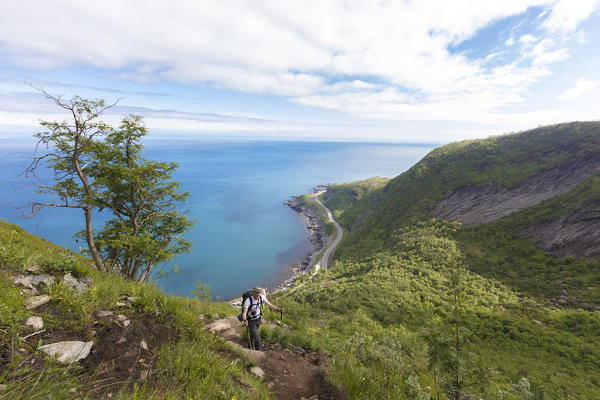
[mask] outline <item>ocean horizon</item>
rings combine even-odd
[[[283,203],[293,196],[311,192],[316,185],[350,182],[375,176],[394,177],[406,170],[437,145],[427,143],[419,144],[316,141],[216,139],[179,139],[175,141],[154,138],[145,141],[145,158],[179,163],[176,178],[191,195],[184,208],[197,222],[186,238],[195,243],[191,252],[178,257],[162,268],[167,271],[177,266],[178,273],[172,273],[156,282],[168,293],[187,297],[198,280],[210,286],[212,296],[224,299],[235,297],[255,285],[273,287],[290,276],[290,266],[301,260],[313,247],[304,221]],[[72,236],[83,228],[84,221],[81,211],[64,209],[46,209],[32,219],[22,219],[17,208],[34,199],[41,200],[22,173],[34,151],[34,141],[17,142],[0,140],[0,167],[5,190],[0,207],[0,217],[52,242],[77,251],[86,244],[75,240]],[[103,215],[96,215],[94,226],[101,226]],[[51,175],[47,171],[40,176],[50,182]]]

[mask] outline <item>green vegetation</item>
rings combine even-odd
[[[393,179],[382,188],[369,192],[368,201],[361,201],[350,207],[341,214],[337,222],[354,233],[346,239],[346,244],[335,254],[340,257],[365,254],[372,248],[387,247],[390,233],[400,225],[406,224],[411,217],[427,218],[429,208],[457,187],[469,185],[482,185],[492,182],[508,187],[513,186],[542,170],[597,154],[600,149],[600,122],[577,122],[540,128],[521,133],[494,137],[483,140],[473,140],[453,143],[435,149],[407,171]],[[332,204],[334,212],[337,208]]]
[[[325,202],[348,232],[336,254],[335,265],[289,295],[282,295],[280,300],[290,312],[291,325],[311,338],[311,346],[332,353],[332,379],[346,389],[349,399],[426,399],[463,398],[509,399],[596,399],[600,394],[600,379],[596,376],[600,363],[600,311],[591,311],[600,305],[600,261],[555,257],[524,239],[522,229],[596,204],[600,194],[600,176],[594,175],[574,190],[490,223],[469,227],[428,217],[431,206],[458,187],[494,183],[511,188],[539,171],[586,157],[596,157],[600,149],[600,123],[590,122],[543,127],[524,133],[450,144],[434,150],[412,168],[387,183],[368,185],[363,182],[332,186]],[[579,300],[561,307],[554,300],[565,291]]]
[[[15,225],[0,221],[0,385],[7,385],[0,393],[0,399],[38,399],[107,398],[109,392],[116,399],[233,399],[270,399],[269,391],[251,374],[247,373],[250,361],[244,361],[219,338],[201,328],[205,324],[198,316],[233,315],[239,311],[226,303],[211,302],[166,295],[155,284],[141,283],[96,270],[91,260],[47,242]],[[69,366],[59,365],[35,349],[45,341],[37,336],[24,340],[19,338],[32,332],[21,323],[26,317],[37,315],[43,318],[46,331],[57,337],[76,338],[93,341],[100,348],[111,324],[100,319],[95,325],[93,315],[99,310],[111,310],[124,315],[141,325],[143,320],[152,321],[147,334],[160,330],[169,333],[151,353],[155,361],[152,379],[139,383],[133,375],[125,381],[109,379],[111,372],[103,365],[83,367],[77,363]],[[50,304],[31,311],[25,309],[22,288],[13,285],[14,277],[34,265],[41,266],[40,271],[54,276],[59,282],[49,288],[41,286],[40,292],[52,295]],[[93,279],[93,284],[84,294],[71,290],[61,282],[64,272]],[[117,306],[123,292],[135,297],[135,301],[122,309]],[[132,344],[139,349],[139,338]],[[125,362],[119,358],[116,363]]]
[[[431,206],[460,186],[496,183],[510,188],[536,173],[584,157],[596,157],[600,149],[600,123],[572,123],[540,128],[520,134],[456,143],[436,149],[405,173],[389,181],[379,178],[331,187],[325,197],[327,205],[347,231],[333,266],[310,279],[306,273],[292,291],[276,294],[272,301],[286,308],[285,322],[291,329],[261,326],[263,340],[292,348],[310,348],[330,355],[329,378],[352,400],[404,399],[461,399],[544,400],[597,399],[600,395],[600,261],[556,257],[533,245],[521,234],[525,228],[595,205],[600,197],[600,175],[592,175],[575,189],[495,221],[472,227],[429,217]],[[14,349],[24,348],[34,355],[35,339],[20,341],[23,319],[32,314],[23,308],[23,298],[7,276],[35,263],[54,276],[64,272],[92,277],[94,284],[84,296],[73,292],[60,283],[47,290],[54,299],[43,315],[50,329],[74,332],[89,339],[92,335],[90,314],[101,309],[113,309],[123,292],[137,298],[123,313],[132,318],[152,315],[175,337],[155,351],[157,369],[153,379],[144,384],[131,382],[113,393],[113,398],[130,399],[155,398],[268,399],[268,394],[262,385],[246,373],[249,363],[238,361],[220,339],[203,330],[198,314],[235,314],[239,311],[223,303],[208,302],[211,290],[199,281],[193,295],[204,301],[166,296],[154,285],[138,283],[96,271],[90,261],[28,234],[14,225],[0,223],[0,279],[0,345],[10,357],[0,380],[10,386],[0,396],[34,398],[34,391],[44,397],[67,398],[74,392],[92,397],[89,382],[94,372],[75,366],[64,369],[45,360],[43,369],[24,367],[26,358]],[[326,215],[309,195],[300,197],[303,206],[312,208],[324,219]],[[577,300],[566,304],[555,301],[566,292]],[[53,381],[60,381],[52,395],[49,388]]]
[[[400,229],[395,233],[396,247],[356,261],[339,260],[333,268],[317,275],[313,281],[280,300],[289,311],[293,326],[311,338],[311,346],[333,354],[332,379],[345,387],[351,399],[380,399],[386,393],[390,399],[436,398],[435,385],[439,386],[440,398],[449,398],[455,389],[453,384],[457,369],[463,392],[492,399],[519,399],[518,388],[527,382],[534,399],[561,398],[593,399],[600,391],[600,380],[593,378],[600,364],[600,315],[579,310],[567,311],[553,310],[523,296],[498,281],[464,269],[458,287],[456,266],[462,255],[456,238],[460,229],[459,224],[431,220]],[[458,325],[460,354],[456,355],[455,330]],[[457,315],[453,294],[460,287]]]
[[[132,116],[123,119],[117,130],[98,119],[110,106],[105,106],[104,100],[87,100],[76,96],[67,101],[40,90],[46,97],[68,113],[70,121],[54,122],[44,121],[40,124],[47,130],[36,134],[38,141],[36,148],[44,147],[48,150],[35,155],[27,171],[28,175],[34,177],[38,168],[43,166],[54,171],[54,184],[49,186],[34,180],[39,193],[48,193],[57,201],[48,202],[30,201],[33,216],[46,207],[74,208],[82,210],[85,218],[85,228],[79,235],[87,241],[89,252],[98,271],[108,271],[144,282],[148,280],[155,266],[190,250],[191,244],[182,237],[192,227],[192,222],[178,210],[178,205],[186,200],[189,194],[178,192],[180,184],[172,178],[178,164],[167,162],[150,161],[142,158],[143,148],[141,140],[147,133],[140,116]],[[94,210],[108,210],[114,218],[106,222],[104,228],[98,232],[94,232],[92,226],[92,215]]]
[[[350,183],[334,185],[329,186],[324,203],[332,212],[335,218],[337,219],[348,211],[349,207],[363,200],[367,205],[370,201],[364,201],[363,197],[376,189],[380,189],[391,180],[388,178],[375,177],[364,180]],[[348,214],[344,216],[348,219]]]

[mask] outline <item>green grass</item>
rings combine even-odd
[[[157,313],[160,321],[166,321],[179,339],[175,342],[167,343],[158,351],[154,377],[147,386],[131,386],[115,390],[112,398],[127,399],[233,399],[270,399],[269,391],[246,370],[250,363],[242,359],[219,339],[201,328],[216,312],[221,316],[234,315],[239,311],[227,303],[217,302],[203,302],[196,299],[166,295],[153,283],[143,284],[93,270],[90,260],[28,233],[18,226],[0,221],[0,349],[9,354],[9,360],[0,373],[0,384],[7,384],[6,390],[0,391],[0,399],[52,399],[89,398],[89,382],[96,380],[94,371],[84,371],[76,364],[66,367],[49,360],[40,365],[38,360],[35,368],[28,367],[28,360],[16,350],[24,346],[30,352],[35,351],[18,338],[31,332],[21,324],[27,316],[34,315],[34,311],[25,310],[21,289],[14,286],[12,276],[22,273],[27,266],[40,265],[43,272],[60,277],[66,272],[91,277],[93,284],[86,293],[75,293],[60,282],[49,288],[42,288],[40,292],[52,295],[51,307],[35,310],[35,314],[43,317],[46,329],[70,332],[86,340],[93,340],[91,333],[92,313],[98,310],[112,310],[131,316]],[[123,292],[136,297],[136,301],[126,309],[119,309],[115,306]],[[198,318],[201,313],[205,316],[205,321]]]

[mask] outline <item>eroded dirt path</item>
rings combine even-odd
[[[246,349],[247,345],[247,338],[241,336],[241,325],[236,317],[228,317],[216,321],[206,327],[231,343],[232,345],[243,349],[244,353],[260,367],[264,373],[264,382],[278,400],[344,400],[342,394],[325,379],[325,372],[329,358],[323,354],[299,349],[283,349],[279,344],[265,344],[261,352]]]

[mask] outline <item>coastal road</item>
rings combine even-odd
[[[342,238],[343,234],[343,230],[341,226],[335,220],[332,214],[328,208],[321,203],[318,197],[326,191],[321,191],[311,195],[310,197],[313,197],[320,207],[322,207],[326,212],[330,221],[333,223],[337,231],[337,234],[335,239],[327,248],[324,252],[322,257],[320,261],[315,264],[315,267],[313,272],[310,276],[308,280],[286,292],[284,296],[288,295],[292,293],[297,289],[300,288],[312,280],[315,275],[317,274],[321,267],[328,268],[328,264],[331,256],[340,242]]]
[[[342,239],[343,233],[343,229],[339,224],[334,218],[330,210],[319,201],[319,196],[326,191],[321,191],[311,195],[319,205],[319,206],[323,208],[327,214],[329,219],[334,225],[337,231],[337,234],[335,239],[325,251],[321,259],[315,266],[315,273],[322,267],[327,269],[331,256]]]

